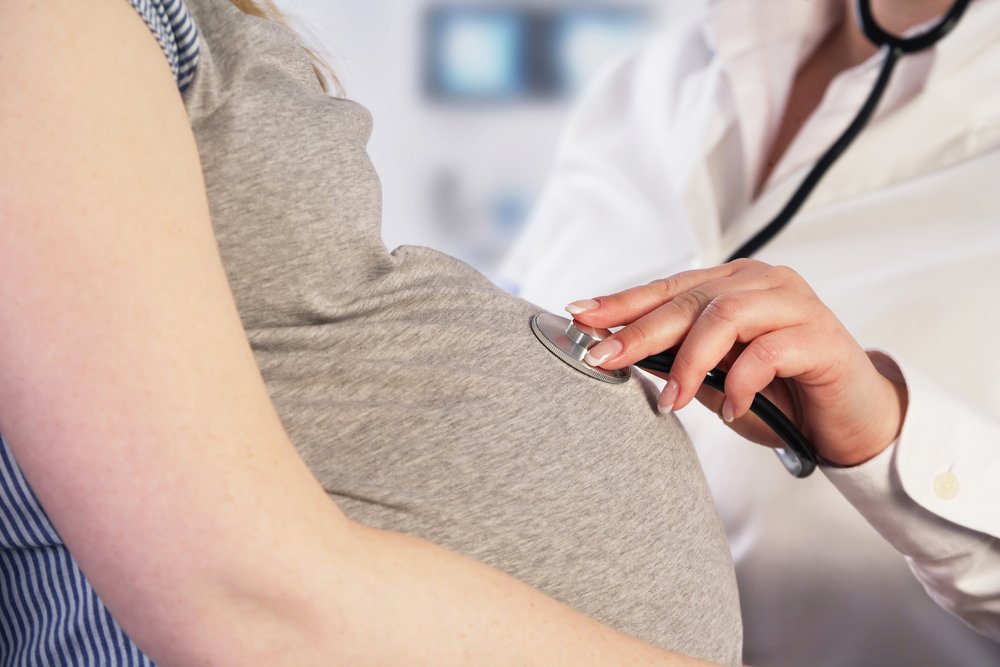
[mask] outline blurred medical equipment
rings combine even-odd
[[[417,121],[424,136],[406,141],[420,144],[409,159],[423,162],[405,182],[385,191],[398,200],[410,191],[419,196],[407,207],[406,228],[398,230],[391,210],[387,211],[384,233],[388,244],[409,243],[432,246],[460,257],[503,286],[496,269],[521,229],[547,177],[558,137],[577,93],[598,69],[631,47],[638,46],[657,20],[676,0],[524,0],[509,1],[440,0],[424,4],[414,16],[419,32]],[[428,229],[418,236],[412,213],[416,212]],[[380,169],[391,179],[398,164],[381,164]]]
[[[513,102],[562,99],[576,91],[596,68],[641,36],[649,19],[649,12],[641,6],[583,5],[551,7],[498,3],[485,5],[441,4],[427,8],[424,19],[424,91],[434,101],[453,104]]]

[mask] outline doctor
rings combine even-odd
[[[856,453],[820,449],[845,468],[824,467],[825,477],[796,481],[765,450],[750,447],[711,412],[692,407],[679,413],[697,445],[729,535],[740,581],[746,638],[745,661],[758,665],[980,665],[1000,662],[1000,646],[972,632],[937,608],[907,570],[900,551],[932,598],[987,636],[1000,641],[1000,382],[996,338],[1000,322],[1000,197],[996,192],[1000,147],[1000,0],[975,0],[955,32],[931,50],[903,59],[872,123],[821,184],[791,226],[750,261],[724,270],[742,272],[737,293],[776,265],[790,265],[797,273],[779,270],[779,279],[802,306],[844,335],[822,353],[841,354],[869,372],[850,389],[863,393],[875,373],[893,390],[886,441]],[[717,265],[772,218],[861,106],[875,80],[881,59],[856,26],[848,0],[715,0],[674,21],[665,33],[595,81],[567,130],[552,181],[503,271],[526,298],[554,310],[583,296],[605,294],[681,271]],[[571,311],[593,325],[624,324],[647,313],[670,313],[676,294],[696,292],[680,301],[705,306],[722,293],[705,287],[719,276],[696,272],[679,293],[677,279],[596,301],[573,302]],[[878,20],[898,34],[917,29],[950,8],[950,0],[885,0],[873,3]],[[689,331],[674,315],[642,330],[654,344],[671,345]],[[596,360],[612,368],[639,359],[634,327],[622,333],[623,351]],[[739,417],[743,407],[704,397],[725,418]],[[680,409],[694,393],[689,382],[678,390]],[[889,351],[861,356],[862,347]]]

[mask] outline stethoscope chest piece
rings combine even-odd
[[[550,313],[542,313],[533,317],[531,321],[532,330],[541,343],[558,358],[577,371],[597,380],[613,384],[621,384],[629,381],[631,374],[630,368],[611,371],[592,367],[585,362],[584,358],[590,348],[611,335],[610,330],[596,329]]]
[[[583,361],[589,349],[611,335],[611,331],[592,328],[559,316],[548,313],[542,313],[533,317],[531,321],[532,330],[541,343],[558,358],[577,371],[602,382],[617,384],[627,383],[631,376],[631,368],[612,371],[592,367]],[[759,394],[754,399],[751,410],[768,425],[785,444],[787,448],[775,450],[782,463],[791,474],[800,478],[807,477],[815,470],[818,459],[812,446],[789,419],[763,395]],[[674,360],[674,353],[668,351],[648,358],[636,364],[640,368],[662,374],[670,373]],[[718,391],[725,391],[725,373],[715,370],[706,376],[704,384]]]

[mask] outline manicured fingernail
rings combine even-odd
[[[723,420],[727,423],[733,423],[735,420],[735,409],[732,403],[729,399],[726,399],[723,404],[722,409],[722,416]]]
[[[658,400],[658,409],[661,414],[666,415],[672,413],[680,391],[680,385],[675,379],[669,378]]]
[[[580,315],[596,309],[600,306],[599,302],[592,300],[584,300],[580,301],[576,301],[565,307],[565,310],[572,315]]]
[[[589,350],[584,359],[587,364],[593,367],[599,367],[611,359],[620,355],[623,350],[623,344],[619,341],[615,339],[610,339],[600,343]]]

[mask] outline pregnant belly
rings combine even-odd
[[[740,660],[740,621],[732,567],[720,524],[690,444],[675,418],[658,416],[651,387],[639,379],[617,386],[600,383],[570,369],[539,344],[529,329],[529,318],[539,310],[496,289],[475,272],[452,259],[427,250],[398,250],[396,269],[359,289],[351,311],[330,324],[249,332],[264,375],[291,438],[324,487],[349,515],[368,525],[414,534],[500,568],[586,613],[636,636],[700,657],[733,664]]]

